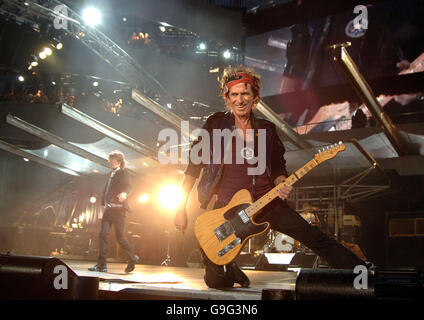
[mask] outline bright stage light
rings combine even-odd
[[[198,48],[201,50],[205,50],[207,48],[206,44],[202,42],[202,43],[199,44]]]
[[[18,78],[19,81],[22,82],[25,80],[23,76],[21,75],[19,75]]]
[[[63,48],[63,44],[60,42],[58,43],[57,43],[55,47],[56,47],[57,50],[61,50]]]
[[[183,193],[180,187],[176,185],[168,185],[163,187],[160,191],[158,195],[158,201],[160,205],[164,208],[168,210],[175,210],[181,203],[183,199]]]
[[[140,203],[146,203],[149,199],[149,198],[148,194],[144,193],[140,195],[138,199]]]
[[[95,202],[96,204],[97,198],[95,196],[91,196],[93,197],[90,197],[90,203],[94,204]]]
[[[98,25],[100,23],[101,19],[101,14],[99,10],[93,7],[88,7],[84,9],[82,14],[84,21],[87,25],[94,26]]]
[[[229,59],[231,56],[231,52],[229,50],[225,50],[227,51],[224,51],[223,56],[225,59]]]
[[[43,51],[39,53],[39,57],[42,59],[46,59],[47,58],[47,54]]]
[[[52,54],[52,50],[50,48],[46,47],[45,47],[43,52],[47,55],[50,56]]]

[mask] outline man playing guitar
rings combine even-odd
[[[175,220],[175,227],[183,232],[187,226],[186,205],[191,191],[203,168],[203,172],[197,187],[199,199],[202,208],[206,208],[213,195],[217,196],[216,208],[224,207],[240,189],[247,189],[255,201],[286,179],[287,175],[284,157],[285,149],[276,132],[275,125],[269,121],[255,117],[252,110],[260,100],[261,79],[259,75],[250,68],[240,66],[235,68],[230,67],[224,70],[223,75],[220,80],[221,90],[220,94],[224,99],[228,112],[218,112],[209,117],[203,128],[209,132],[211,146],[214,146],[213,135],[213,130],[235,129],[243,135],[243,139],[247,142],[249,129],[255,130],[254,138],[257,134],[257,130],[266,130],[266,153],[258,155],[258,146],[255,142],[253,153],[264,160],[266,164],[266,170],[261,174],[249,175],[248,170],[251,165],[246,160],[242,163],[235,161],[236,155],[246,149],[238,150],[238,146],[232,145],[232,163],[217,163],[213,161],[216,148],[210,147],[210,163],[204,164],[194,164],[191,160],[186,169],[182,185],[185,195],[185,200],[176,213]],[[286,201],[292,190],[292,186],[283,186],[278,191],[278,197],[265,206],[255,219],[256,223],[269,222],[272,229],[285,234],[299,241],[324,259],[333,267],[337,268],[352,269],[357,265],[362,265],[366,263],[336,241],[322,232],[317,227],[309,225],[301,216],[287,205]],[[246,274],[242,272],[234,261],[224,265],[218,265],[212,262],[205,254],[201,249],[205,267],[205,283],[211,288],[221,288],[232,287],[236,282],[243,287],[248,287],[250,282]],[[194,145],[200,141],[196,140]]]

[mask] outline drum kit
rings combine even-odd
[[[308,253],[312,252],[310,249],[303,245],[298,241],[287,235],[270,229],[266,235],[266,236],[251,238],[252,243],[249,247],[254,250],[254,254],[273,253],[294,253],[299,252]],[[320,221],[317,215],[314,211],[319,209],[315,207],[309,207],[301,213],[300,212],[300,216],[311,225],[318,227],[320,226]]]

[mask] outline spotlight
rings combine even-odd
[[[31,54],[31,58],[30,62],[31,60],[30,64],[33,68],[34,67],[38,66],[38,59],[36,55],[35,54]]]
[[[159,28],[161,32],[165,32],[166,30],[167,29],[163,26],[160,26]]]
[[[207,47],[205,43],[203,42],[199,44],[198,49],[204,51],[202,50],[206,50]]]
[[[51,44],[51,46],[58,50],[61,50],[63,47],[63,43],[57,38],[53,38]]]
[[[227,59],[231,58],[231,53],[228,49],[223,52],[223,56],[226,60]]]
[[[96,204],[97,198],[95,196],[91,196],[90,199],[90,203],[94,204],[95,202]]]
[[[43,52],[48,56],[50,56],[52,54],[52,50],[50,48],[46,47],[45,47]]]
[[[140,195],[138,199],[139,202],[142,203],[146,203],[149,199],[149,198],[148,194],[144,193]]]
[[[183,193],[180,187],[176,185],[165,185],[160,191],[158,195],[158,201],[161,206],[165,209],[170,210],[175,210],[181,203],[183,199]]]
[[[40,52],[39,55],[40,59],[44,60],[45,59],[47,58],[47,54],[43,51],[44,52]]]
[[[25,80],[23,76],[21,75],[19,75],[18,78],[19,81],[22,82]]]
[[[95,26],[99,24],[101,20],[101,14],[99,10],[93,7],[88,7],[84,9],[82,15],[85,23],[90,26]]]
[[[95,87],[96,87],[100,84],[96,81],[94,81],[92,85]]]

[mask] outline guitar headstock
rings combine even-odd
[[[319,163],[320,163],[335,157],[338,153],[345,150],[346,146],[340,141],[340,142],[333,145],[332,145],[319,149],[317,154],[315,154],[315,160]]]

